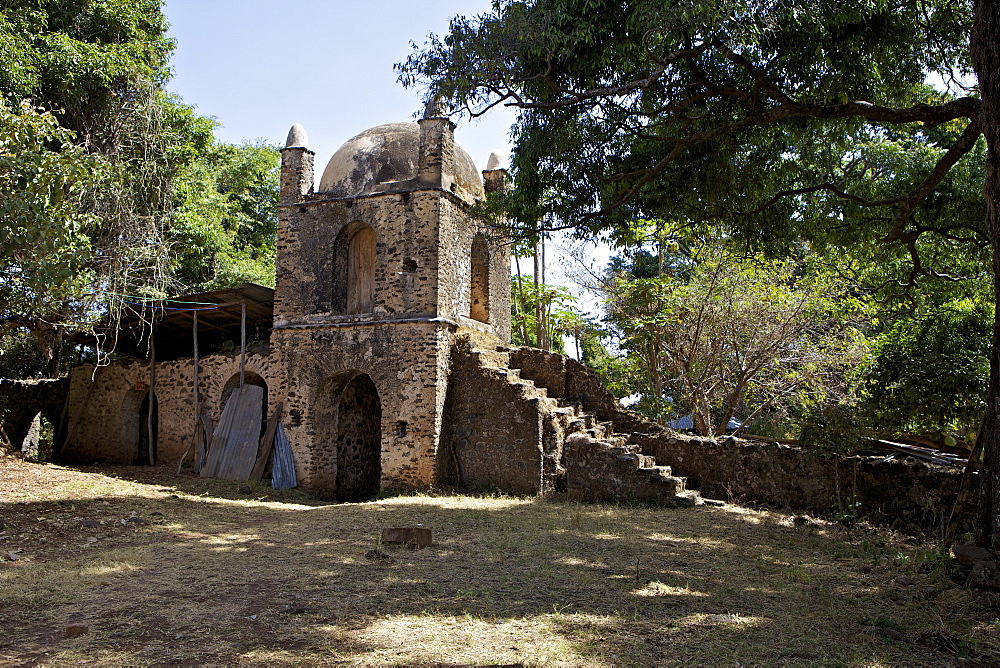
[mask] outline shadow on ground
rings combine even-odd
[[[277,499],[259,489],[241,494],[237,483],[158,475],[155,469],[114,468],[110,478],[93,470],[61,470],[87,479],[53,488],[46,499],[10,501],[0,497],[0,516],[7,525],[2,550],[18,549],[20,558],[0,564],[1,661],[11,664],[92,660],[103,663],[307,662],[417,663],[728,664],[740,663],[949,665],[965,658],[987,662],[996,657],[997,623],[949,579],[949,564],[928,547],[908,545],[882,533],[851,533],[814,521],[797,525],[787,516],[735,508],[661,509],[572,504],[533,499],[401,496],[370,503],[329,505],[295,492]],[[378,542],[382,527],[419,524],[433,529],[435,544],[426,550],[393,549]],[[68,623],[86,624],[89,633],[68,640],[62,636]]]

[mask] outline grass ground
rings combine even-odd
[[[240,494],[240,484],[174,475],[167,468],[67,468],[3,458],[0,469],[0,664],[304,663],[400,664],[729,665],[1000,665],[1000,616],[973,603],[955,566],[933,548],[881,530],[841,527],[809,519],[736,507],[681,509],[586,505],[521,498],[411,495],[358,504],[326,505],[300,493],[260,489]],[[435,545],[420,551],[393,549],[378,542],[382,527],[419,524],[433,529]],[[84,635],[64,637],[72,623],[89,627]]]

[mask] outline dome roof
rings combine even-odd
[[[371,128],[350,139],[338,149],[329,162],[320,181],[319,192],[328,192],[338,196],[346,197],[388,190],[388,184],[417,178],[418,173],[420,132],[418,123],[391,123]],[[482,180],[470,156],[456,143],[455,148],[455,174],[449,175],[459,187],[475,197],[484,197]]]

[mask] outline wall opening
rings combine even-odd
[[[480,322],[489,323],[489,317],[490,252],[486,240],[482,235],[476,235],[473,240],[471,252],[470,301],[470,310],[469,317]]]
[[[376,239],[375,231],[369,226],[359,222],[355,222],[346,226],[338,236],[334,246],[334,283],[332,305],[333,312],[349,314],[360,314],[372,312],[374,307],[375,287]]]
[[[156,462],[158,438],[158,402],[154,394],[147,389],[136,389],[128,392],[122,405],[123,449],[119,462],[132,465],[148,465]],[[152,398],[152,448],[150,448],[149,425],[151,396]],[[149,458],[152,449],[152,462]]]
[[[381,404],[376,387],[368,375],[360,373],[345,388],[338,405],[337,461],[337,499],[341,501],[361,501],[373,499],[380,488],[381,474]]]
[[[311,460],[313,474],[310,486],[313,493],[322,498],[351,502],[371,499],[376,496],[381,484],[381,403],[377,389],[369,376],[356,370],[345,370],[335,375],[325,382],[318,394],[314,408],[315,440]]]
[[[245,371],[244,376],[244,384],[261,387],[263,391],[260,433],[262,436],[265,429],[268,415],[268,388],[265,380],[259,374],[249,371]],[[219,408],[220,417],[233,392],[239,385],[239,372],[230,377],[223,387],[220,397]]]

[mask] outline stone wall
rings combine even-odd
[[[580,402],[586,410],[613,424],[615,432],[628,435],[628,442],[641,446],[642,453],[653,457],[657,464],[671,466],[675,475],[686,477],[688,488],[699,490],[704,496],[740,502],[760,503],[796,511],[851,517],[862,517],[909,530],[938,534],[944,517],[950,514],[961,483],[962,470],[933,465],[910,458],[901,460],[882,457],[843,457],[798,447],[726,439],[722,442],[681,435],[664,429],[633,412],[622,409],[615,398],[603,387],[597,374],[579,362],[555,353],[528,348],[510,350],[511,365],[519,369],[521,375],[548,389],[550,395]],[[973,502],[963,520],[965,528],[971,527]]]
[[[633,435],[631,441],[642,445],[643,452],[652,456],[660,463],[671,465],[678,474],[687,477],[689,487],[698,489],[705,496],[740,502],[757,502],[801,512],[864,518],[909,530],[938,534],[951,511],[961,484],[962,470],[934,465],[911,458],[893,459],[884,457],[832,455],[784,445],[728,440],[721,442],[665,433]],[[971,527],[971,513],[964,518],[966,528]]]
[[[471,352],[468,340],[457,341],[453,351],[451,381],[448,389],[444,415],[444,425],[438,457],[439,482],[456,485],[471,490],[502,490],[509,493],[531,495],[545,492],[553,483],[543,481],[546,471],[542,412],[539,405],[539,393],[532,397],[527,386],[510,382],[506,370],[482,366]]]
[[[149,365],[139,360],[96,367],[89,365],[76,368],[70,375],[68,441],[60,456],[67,461],[106,461],[125,464],[136,463],[138,454],[137,445],[141,428],[139,411],[150,384]],[[156,449],[158,463],[176,463],[192,441],[194,432],[193,359],[187,358],[155,364],[154,394],[158,411]],[[220,418],[227,387],[231,389],[233,378],[239,376],[240,358],[236,355],[209,355],[199,362],[199,401],[215,420]],[[284,369],[273,354],[249,354],[246,361],[246,371],[261,377],[267,385],[268,415],[285,392]]]
[[[285,411],[290,417],[285,426],[292,446],[301,483],[324,498],[336,498],[337,462],[337,409],[347,382],[358,374],[368,375],[377,390],[381,408],[381,486],[389,488],[423,487],[432,483],[448,369],[447,347],[450,343],[451,327],[427,320],[422,322],[378,322],[365,326],[314,325],[303,328],[277,328],[271,336],[276,345],[287,352],[288,385]]]
[[[23,442],[31,429],[35,416],[40,414],[53,425],[57,438],[60,432],[64,406],[69,388],[69,378],[46,380],[20,380],[0,379],[0,427],[2,431],[0,440],[16,451],[20,451]]]
[[[607,390],[596,372],[581,362],[560,354],[529,347],[520,347],[509,351],[510,365],[519,370],[521,377],[532,381],[548,390],[550,396],[580,403],[584,410],[594,414],[602,421],[614,422],[616,430],[624,433],[648,431],[657,427],[636,413],[622,409],[616,397]]]

